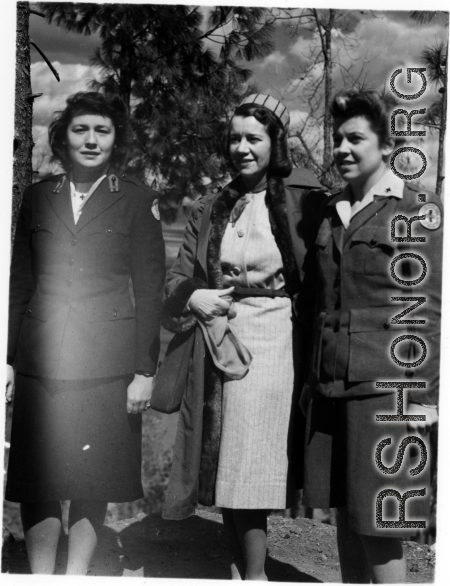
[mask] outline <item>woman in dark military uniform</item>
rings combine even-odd
[[[334,122],[334,157],[336,165],[347,186],[326,203],[310,266],[318,275],[314,348],[309,383],[302,394],[302,406],[307,418],[304,502],[311,508],[338,507],[338,544],[343,582],[406,582],[405,560],[400,539],[415,533],[417,529],[380,526],[382,520],[395,521],[399,520],[399,503],[391,496],[385,499],[380,519],[376,514],[376,499],[384,489],[395,489],[401,496],[410,490],[425,490],[426,494],[407,499],[406,520],[426,520],[428,516],[430,453],[424,470],[414,477],[408,472],[418,464],[417,446],[408,447],[399,470],[386,470],[394,464],[400,443],[412,433],[427,443],[426,431],[437,419],[442,237],[441,202],[434,194],[413,192],[389,169],[389,160],[395,146],[389,134],[389,112],[383,99],[376,92],[348,91],[336,95],[332,107]],[[426,415],[426,422],[376,421],[376,415],[397,414],[397,382],[416,382],[425,382],[424,388],[405,390],[405,414]],[[426,278],[416,283],[423,267],[410,255],[395,264],[395,274],[391,275],[391,262],[400,254],[410,252],[424,258],[427,266]],[[419,296],[427,300],[414,313],[396,322],[393,318],[414,304]],[[376,447],[387,437],[392,445],[383,450],[380,463],[376,463]],[[426,341],[428,354],[421,362],[421,347],[410,338],[412,334]],[[403,335],[409,336],[395,345],[396,362],[390,354],[393,341]],[[412,243],[406,240],[406,222],[411,218]],[[391,224],[395,217],[397,221],[393,238]]]
[[[129,127],[124,105],[93,91],[73,95],[48,131],[54,158],[60,161],[67,172],[31,186],[25,191],[17,226],[11,269],[7,401],[11,400],[15,380],[14,406],[6,498],[20,503],[23,527],[32,573],[53,573],[61,523],[60,501],[70,499],[68,573],[86,574],[109,502],[131,501],[143,497],[141,481],[141,412],[148,407],[159,350],[159,315],[164,273],[164,245],[155,194],[137,180],[118,171],[129,149]]]

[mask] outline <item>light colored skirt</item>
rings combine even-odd
[[[288,472],[290,446],[288,441],[289,427],[292,410],[294,381],[291,300],[287,298],[247,297],[236,303],[237,316],[232,321],[239,339],[247,346],[254,358],[247,377],[239,381],[225,380],[223,390],[223,407],[222,428],[216,489],[216,506],[239,509],[283,509],[290,506],[293,498],[293,483]]]

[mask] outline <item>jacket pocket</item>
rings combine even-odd
[[[57,234],[59,227],[59,221],[55,218],[44,216],[39,216],[39,215],[32,218],[30,225],[30,229],[33,234],[42,234],[46,233]]]
[[[127,238],[130,236],[130,232],[126,226],[116,220],[112,221],[95,224],[93,221],[84,229],[84,233],[89,237],[96,236],[102,236],[108,239],[123,238]]]
[[[25,316],[29,318],[44,322],[47,321],[54,311],[49,303],[33,298],[30,302],[25,312]]]
[[[374,275],[378,274],[389,275],[390,271],[390,263],[397,250],[396,243],[392,243],[390,239],[389,226],[365,225],[358,229],[352,237],[352,241],[349,250],[348,268],[351,272],[363,274]]]
[[[131,238],[127,226],[123,223],[112,220],[107,222],[105,221],[97,223],[93,222],[84,229],[82,231],[85,243],[91,248],[97,252],[97,258],[93,259],[93,265],[106,268],[111,260],[126,259],[130,253]]]
[[[91,303],[86,303],[78,307],[74,307],[74,310],[79,314],[80,318],[88,322],[117,321],[115,320],[131,319],[135,318],[135,309],[130,299],[125,301],[123,300],[117,300],[112,302],[108,300],[100,299],[102,300],[96,300]]]
[[[390,348],[393,340],[406,331],[391,327],[390,318],[396,313],[392,306],[374,308],[354,309],[350,311],[350,323],[349,327],[350,341],[350,347],[348,377],[350,382],[385,380],[392,377],[397,378],[402,375],[404,369],[398,366],[392,359],[390,355]]]

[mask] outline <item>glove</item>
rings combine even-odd
[[[231,288],[221,290],[199,289],[192,294],[187,304],[187,309],[194,313],[198,317],[203,320],[209,320],[222,315],[228,315],[233,303],[233,300],[230,294],[234,291],[234,287],[229,287]]]

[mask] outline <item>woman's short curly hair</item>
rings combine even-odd
[[[344,121],[357,116],[363,116],[369,121],[371,129],[377,134],[379,141],[379,145],[383,146],[391,142],[390,129],[390,114],[394,103],[390,101],[375,90],[359,90],[351,89],[341,91],[336,94],[332,102],[330,110],[334,120]]]
[[[287,141],[287,133],[278,117],[268,109],[262,106],[252,103],[245,103],[238,107],[234,112],[233,117],[236,116],[248,117],[252,116],[265,127],[271,141],[271,152],[268,170],[269,174],[284,177],[289,176],[292,170],[292,164],[289,159]],[[231,162],[229,157],[230,147],[230,124],[228,128],[226,144],[226,153],[227,159]]]
[[[115,130],[115,143],[110,163],[117,168],[123,167],[129,154],[129,150],[132,140],[132,134],[127,109],[123,101],[117,97],[109,98],[98,92],[78,92],[68,98],[66,108],[62,111],[56,113],[56,117],[49,127],[49,142],[53,155],[52,159],[59,161],[67,171],[71,165],[66,142],[67,129],[73,118],[80,115],[91,114],[103,116],[111,119]]]

